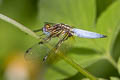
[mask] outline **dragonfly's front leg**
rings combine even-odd
[[[42,44],[48,42],[50,39],[51,41],[51,39],[54,34],[52,34],[42,39],[38,44]]]

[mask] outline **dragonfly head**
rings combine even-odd
[[[47,35],[48,37],[50,34],[50,33],[48,29],[51,27],[50,24],[45,24],[43,28],[43,33]]]

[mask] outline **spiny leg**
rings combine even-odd
[[[53,49],[55,49],[55,53],[57,53],[58,48],[60,47],[64,40],[65,42],[66,38],[67,40],[69,36],[68,37],[68,32],[67,32],[64,37],[60,40],[59,41]],[[45,62],[48,56],[46,56],[43,58],[43,62]]]
[[[59,47],[60,47],[64,40],[65,42],[66,38],[67,40],[69,36],[68,37],[68,33],[66,33],[64,37],[60,40],[59,41],[56,45],[55,48],[55,53],[56,53]]]

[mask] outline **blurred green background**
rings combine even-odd
[[[45,21],[46,22],[63,23],[68,24],[74,27],[87,30],[96,32],[107,35],[108,37],[104,39],[89,39],[77,38],[76,36],[74,41],[71,41],[72,45],[72,48],[68,49],[67,53],[69,57],[71,57],[75,62],[79,64],[83,67],[87,69],[90,73],[97,77],[102,78],[109,80],[119,80],[120,74],[120,58],[119,60],[120,54],[120,0],[0,0],[0,13],[1,13],[17,21],[26,26],[32,30],[38,29],[42,27],[43,27]],[[40,71],[41,73],[40,67],[35,64],[27,64],[25,60],[24,59],[24,53],[26,49],[27,49],[37,42],[38,40],[26,34],[15,27],[15,26],[8,23],[0,19],[0,80],[15,80],[19,79],[20,80],[41,80]],[[83,75],[76,70],[71,66],[62,60],[61,60],[55,64],[54,63],[54,67],[47,69],[47,70],[44,76],[46,80],[82,80],[83,76]]]

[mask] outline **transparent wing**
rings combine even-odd
[[[47,63],[51,63],[55,61],[57,61],[57,59],[59,59],[58,55],[55,54],[56,50],[56,46],[55,49],[53,46],[57,45],[55,44],[57,43],[47,44],[49,43],[46,43],[42,44],[36,44],[32,46],[32,47],[27,50],[24,56],[26,60],[40,62],[44,63],[42,62],[46,62],[46,58],[47,59]]]
[[[74,28],[72,30],[74,33],[74,35],[82,38],[103,38],[107,36],[97,33],[88,31],[80,29]]]
[[[50,53],[50,48],[49,48],[46,46],[42,44],[37,44],[33,46],[26,51],[25,55],[25,59],[31,61],[37,61],[42,62],[44,57],[47,55],[48,55],[49,51]]]

